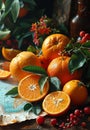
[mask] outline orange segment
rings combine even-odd
[[[11,48],[11,49],[3,47],[2,50],[2,56],[7,60],[11,61],[17,54],[21,52],[20,50],[15,49]]]
[[[70,101],[70,97],[64,92],[60,91],[56,91],[54,92],[53,92],[47,95],[44,99],[42,104],[44,111],[48,113],[49,115],[56,116],[64,114],[66,111],[67,113],[68,108],[69,110],[71,99]]]
[[[8,71],[7,71],[0,69],[0,79],[6,79],[10,77],[11,73]]]
[[[29,75],[22,79],[19,83],[18,88],[18,92],[21,98],[28,101],[33,102],[40,100],[45,97],[48,92],[49,88],[49,84],[47,81],[44,87],[43,92],[40,91],[39,81],[40,77],[39,75],[32,74],[30,75]]]

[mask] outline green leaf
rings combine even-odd
[[[73,48],[73,44],[69,43],[68,43],[65,48],[66,51],[68,51],[72,49]]]
[[[36,53],[36,48],[34,46],[30,45],[29,45],[27,49],[27,51],[29,51],[35,53]]]
[[[5,3],[5,12],[3,12],[3,14],[1,16],[1,20],[5,20],[4,19],[8,14],[11,10],[13,2],[15,1],[13,0],[6,0]]]
[[[14,0],[12,4],[11,12],[14,23],[16,22],[20,9],[20,7],[19,0]]]
[[[0,11],[2,7],[2,0],[0,0]]]
[[[87,60],[90,59],[90,51],[87,49],[84,48],[81,50],[82,52],[85,56]]]
[[[51,77],[49,78],[50,84],[50,91],[56,91],[61,90],[61,84],[60,80],[56,77]]]
[[[6,30],[4,31],[0,31],[0,39],[1,39],[7,35],[10,34],[11,31],[10,30]]]
[[[27,110],[31,111],[32,109],[32,104],[30,103],[26,103],[24,107],[24,111],[28,111]]]
[[[35,0],[24,0],[22,1],[30,4],[30,5],[35,6],[36,6],[36,4]]]
[[[33,114],[39,115],[41,113],[42,109],[41,104],[39,103],[35,104],[33,104],[32,111],[35,113]]]
[[[6,93],[5,95],[18,95],[18,87],[15,87],[13,88]]]
[[[48,77],[46,76],[42,76],[39,81],[40,89],[42,94],[44,86],[48,79]]]
[[[90,48],[90,40],[88,41],[81,45],[84,47],[89,48]]]
[[[78,52],[74,54],[73,53],[69,62],[69,69],[72,74],[75,70],[76,70],[82,67],[84,67],[82,66],[86,63],[86,59],[85,56],[81,53],[83,52],[77,51]]]
[[[41,67],[37,66],[27,66],[23,68],[23,70],[35,73],[45,75],[47,76],[47,74],[46,70]]]

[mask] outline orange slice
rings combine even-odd
[[[0,79],[6,79],[10,77],[11,75],[12,74],[8,71],[0,69]]]
[[[45,97],[43,101],[42,106],[45,112],[48,113],[48,114],[53,116],[57,116],[61,115],[65,113],[69,110],[71,99],[70,98],[65,92],[61,91],[54,91],[56,92],[52,92]]]
[[[10,48],[11,49],[3,47],[2,50],[2,56],[7,60],[11,61],[17,54],[21,52],[21,51],[16,49]]]
[[[8,61],[4,61],[1,65],[2,69],[5,70],[9,71],[10,69],[9,70],[10,65],[10,62]]]
[[[38,101],[45,97],[48,92],[49,88],[49,84],[48,81],[46,82],[42,92],[40,91],[40,87],[39,83],[40,77],[39,75],[38,75],[33,74],[29,75],[22,79],[19,83],[18,88],[18,92],[21,98],[28,101],[33,102]]]

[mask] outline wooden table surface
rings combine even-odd
[[[72,128],[64,129],[60,129],[60,128],[56,126],[56,127],[51,126],[50,124],[50,120],[52,117],[47,116],[45,117],[45,121],[43,125],[38,125],[36,122],[36,120],[30,120],[19,123],[14,124],[5,126],[1,126],[0,129],[1,130],[90,130],[90,115],[86,116],[85,116],[81,119],[80,120],[81,122],[84,121],[88,124],[87,125],[84,129],[83,127],[79,125],[71,127]],[[65,121],[66,117],[66,115],[65,115],[61,117],[56,118],[58,119],[58,123],[60,121]]]
[[[24,122],[11,125],[0,127],[0,130],[62,130],[56,127],[51,126],[49,123],[49,121],[48,117],[44,125],[41,126],[37,125],[35,120],[26,121]],[[90,123],[89,121],[87,127],[83,128],[80,126],[75,126],[71,128],[66,129],[69,130],[90,130]]]

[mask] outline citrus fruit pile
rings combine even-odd
[[[83,105],[87,100],[88,96],[88,91],[86,86],[81,80],[83,72],[83,70],[82,69],[78,69],[71,73],[69,69],[69,64],[71,56],[69,55],[65,52],[65,48],[68,44],[70,40],[68,37],[63,34],[51,34],[50,36],[46,37],[43,43],[42,44],[42,49],[41,47],[42,54],[38,56],[38,55],[33,53],[33,52],[28,51],[24,51],[20,52],[19,50],[13,50],[5,48],[2,48],[2,53],[3,57],[8,61],[2,64],[2,67],[4,72],[7,70],[10,74],[11,76],[17,80],[18,84],[18,93],[21,98],[31,103],[32,102],[37,102],[41,101],[43,110],[48,114],[52,116],[59,116],[65,114],[71,107],[71,105],[75,105],[75,106],[79,105]],[[60,82],[60,86],[59,86],[58,90],[50,91],[53,87],[51,83],[50,85],[50,80],[51,80],[56,77]],[[29,71],[30,67],[32,67],[34,71]],[[57,83],[54,79],[54,84],[58,84]],[[37,73],[38,71],[43,72],[41,73]],[[6,66],[5,68],[5,63],[6,63],[7,68]],[[25,69],[24,67],[26,67],[26,71]],[[3,73],[6,74],[8,74],[7,73]]]

